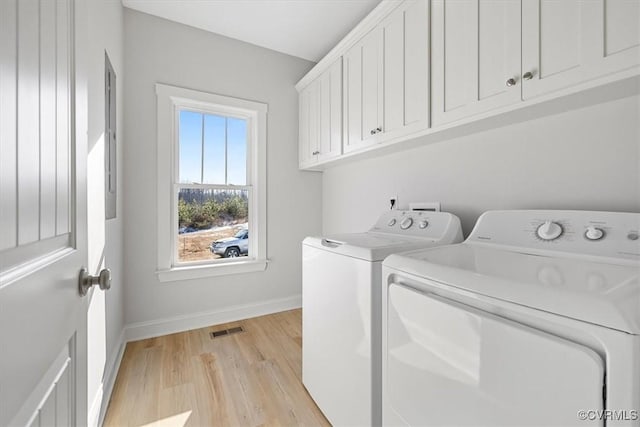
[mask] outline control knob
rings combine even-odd
[[[402,220],[400,224],[400,228],[403,230],[405,230],[411,227],[413,223],[413,219],[410,217],[406,217],[406,218]]]
[[[555,222],[551,221],[546,221],[539,226],[536,233],[539,238],[546,241],[551,241],[556,239],[563,233],[563,229],[561,225]]]
[[[427,220],[421,220],[419,223],[419,227],[420,229],[424,229],[427,228],[428,224],[429,224]]]
[[[388,221],[387,225],[390,227],[396,224],[396,220],[395,218],[392,218]]]
[[[586,231],[585,234],[585,238],[592,241],[596,241],[602,239],[604,236],[604,231],[601,229],[593,226],[589,226]]]

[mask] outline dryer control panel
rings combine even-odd
[[[628,213],[585,211],[523,210],[512,211],[489,211],[480,216],[467,242],[480,242],[511,246],[541,251],[557,251],[580,255],[590,255],[602,257],[635,260],[640,261],[640,213]]]

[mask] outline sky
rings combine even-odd
[[[225,184],[246,185],[246,176],[247,124],[246,120],[182,110],[179,114],[179,183]],[[227,182],[225,182],[225,122],[226,120],[227,143]],[[204,170],[202,170],[203,138],[203,117],[204,119]]]

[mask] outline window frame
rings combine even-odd
[[[157,236],[158,240],[157,275],[161,282],[265,270],[267,264],[266,241],[266,119],[268,108],[267,104],[237,98],[156,83],[157,105]],[[251,234],[249,251],[250,257],[186,262],[178,262],[178,193],[180,188],[230,189],[248,189],[249,230]],[[182,110],[247,119],[247,179],[245,185],[179,184],[179,114]]]

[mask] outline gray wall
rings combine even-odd
[[[414,149],[337,166],[326,171],[323,176],[323,225],[325,233],[333,233],[365,230],[387,206],[390,196],[398,196],[400,208],[406,208],[411,201],[441,201],[444,210],[457,214],[461,218],[466,236],[482,212],[492,209],[546,208],[551,209],[578,209],[640,212],[640,166],[639,97],[633,96],[440,142]]]
[[[125,269],[126,322],[132,323],[217,310],[233,306],[301,295],[301,258],[300,243],[305,235],[319,233],[321,226],[321,177],[317,174],[299,172],[297,168],[297,95],[294,85],[314,64],[307,61],[134,11],[125,8],[125,111],[125,133],[127,140],[125,147],[125,259],[129,260]],[[154,86],[156,82],[268,103],[267,213],[268,257],[270,261],[266,272],[224,276],[205,279],[159,283],[156,276],[156,99]]]

